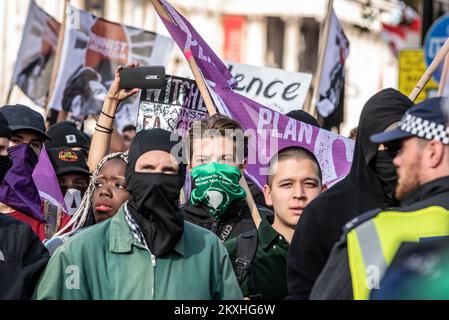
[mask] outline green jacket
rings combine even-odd
[[[179,300],[242,299],[242,294],[237,282],[226,250],[217,237],[209,231],[186,222],[184,228],[184,234],[172,252],[164,257],[156,258],[147,249],[136,242],[126,221],[123,206],[115,217],[87,229],[74,236],[54,253],[35,290],[34,297],[38,299],[124,300]]]
[[[261,294],[263,299],[277,300],[284,299],[287,295],[287,254],[289,246],[288,242],[271,227],[273,216],[269,216],[263,218],[258,230],[257,231],[258,243],[256,253],[250,269],[254,277],[253,285],[255,288],[251,288],[249,275],[241,282],[241,288],[244,296],[247,297]],[[224,243],[227,249],[233,265],[237,257],[237,243],[239,236]]]

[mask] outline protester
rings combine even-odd
[[[13,133],[11,138],[10,147],[13,147],[22,144],[28,144],[39,158],[44,141],[51,139],[45,132],[45,123],[42,115],[26,106],[17,104],[18,105],[7,105],[0,108],[0,112],[5,116]]]
[[[396,155],[393,162],[397,168],[398,182],[395,192],[401,203],[400,207],[386,210],[373,210],[362,215],[350,222],[345,228],[345,232],[340,242],[334,248],[328,263],[313,289],[311,297],[322,299],[367,299],[371,291],[376,291],[387,267],[394,257],[402,242],[423,242],[449,235],[449,132],[442,108],[443,98],[431,98],[409,109],[402,118],[397,128],[372,136],[371,141],[389,146],[387,150],[392,156]]]
[[[264,217],[257,231],[251,231],[243,234],[225,243],[244,296],[251,299],[284,299],[287,294],[287,252],[296,226],[305,207],[323,191],[328,188],[322,184],[322,176],[320,167],[314,155],[306,149],[295,147],[291,147],[282,150],[274,156],[270,163],[269,172],[267,183],[264,187],[264,193],[267,204],[274,208],[274,216]]]
[[[323,269],[334,245],[339,239],[345,224],[358,215],[369,210],[379,208],[383,209],[397,205],[397,201],[394,197],[394,192],[397,180],[392,159],[386,150],[382,150],[382,146],[370,141],[369,137],[373,134],[386,129],[400,120],[405,111],[414,104],[406,96],[393,89],[385,89],[376,94],[367,101],[360,116],[359,127],[351,170],[347,177],[324,193],[319,196],[305,209],[296,229],[288,254],[287,265],[288,288],[289,294],[287,299],[307,299],[316,280]]]
[[[78,129],[74,123],[68,121],[64,121],[53,125],[49,127],[46,133],[52,139],[46,141],[45,144],[47,150],[55,148],[67,147],[75,151],[82,151],[87,159],[90,146],[90,141],[89,137]]]
[[[129,160],[126,171],[126,179],[131,198],[113,218],[86,229],[74,236],[54,253],[42,278],[35,292],[35,297],[41,299],[241,299],[242,295],[234,274],[226,249],[213,234],[206,230],[184,221],[183,216],[178,206],[180,191],[183,185],[185,176],[185,160],[177,152],[178,159],[170,153],[176,146],[182,147],[178,139],[172,139],[170,132],[159,129],[140,132],[134,139],[129,152]],[[70,266],[76,267],[82,280],[76,290],[72,290],[60,284],[66,282],[68,276],[65,269]],[[116,269],[109,266],[121,266]]]
[[[120,208],[129,198],[129,194],[126,189],[125,172],[127,161],[127,154],[121,153],[114,153],[106,156],[98,165],[91,178],[90,182],[79,207],[66,227],[59,232],[51,239],[45,243],[51,255],[60,246],[76,233],[80,231],[84,228],[103,221],[114,216]]]
[[[0,186],[0,213],[7,214],[12,217],[22,221],[28,223],[41,240],[47,239],[52,236],[51,230],[57,231],[64,226],[69,221],[70,217],[61,212],[57,221],[45,221],[44,214],[44,203],[41,199],[39,193],[32,176],[45,140],[50,139],[45,132],[45,126],[44,119],[40,114],[25,106],[21,105],[10,105],[0,108],[0,113],[4,115],[10,125],[12,132],[9,153],[13,161],[13,165]],[[51,228],[46,228],[51,225]]]
[[[128,125],[124,127],[122,131],[123,133],[123,139],[124,139],[127,150],[128,150],[131,144],[133,138],[135,137],[136,133],[136,127],[133,125]]]
[[[81,203],[81,200],[88,187],[90,175],[84,155],[82,151],[71,150],[65,147],[48,150],[50,160],[55,170],[68,214],[72,217]]]
[[[0,214],[0,300],[21,300],[30,299],[38,279],[44,268],[48,260],[48,252],[42,244],[29,225],[16,219],[10,217],[4,214]],[[11,160],[7,153],[7,148],[12,132],[9,127],[6,119],[0,112],[0,182],[2,182],[9,169],[11,168]]]
[[[223,241],[230,239],[238,235],[256,228],[250,212],[245,200],[246,193],[239,183],[245,166],[244,162],[247,156],[247,138],[243,136],[243,130],[239,123],[225,116],[217,114],[205,120],[194,122],[189,132],[189,144],[190,158],[189,168],[193,183],[192,191],[189,202],[184,208],[186,220],[212,231]],[[257,207],[262,215],[273,214],[262,207]],[[233,135],[240,136],[234,142]]]

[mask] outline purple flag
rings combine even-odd
[[[246,133],[250,135],[249,146],[249,154],[246,172],[261,189],[266,182],[266,177],[270,159],[280,150],[292,146],[298,146],[310,150],[317,157],[323,173],[323,182],[331,186],[345,177],[349,172],[353,158],[354,142],[337,134],[294,120],[237,93],[231,89],[235,86],[235,81],[225,65],[184,17],[178,12],[165,0],[159,0],[173,21],[161,18],[173,38],[188,59],[193,56],[207,84],[215,104],[221,113],[226,115],[241,123]]]
[[[212,87],[217,86],[223,88],[233,88],[238,84],[235,80],[225,64],[221,60],[197,32],[185,17],[184,17],[165,0],[160,0],[161,5],[165,8],[167,12],[174,22],[168,20],[161,16],[160,17],[171,35],[183,52],[188,60],[193,55],[197,64],[201,70],[204,77]]]
[[[39,194],[42,200],[46,200],[56,206],[61,208],[65,212],[67,212],[60,187],[58,181],[56,174],[51,163],[46,150],[44,146],[40,154],[39,160],[34,170],[33,175],[33,179],[38,190],[39,190]]]

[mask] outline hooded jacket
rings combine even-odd
[[[30,299],[38,280],[46,265],[49,259],[48,252],[39,239],[34,233],[29,225],[3,214],[0,214],[0,300],[26,300]]]
[[[398,204],[390,202],[384,193],[381,181],[376,176],[373,163],[379,146],[369,141],[370,136],[386,129],[400,120],[405,111],[413,105],[412,101],[396,90],[389,88],[378,92],[367,101],[361,113],[353,160],[350,172],[347,177],[327,191],[321,194],[305,208],[302,216],[296,228],[289,250],[287,262],[288,294],[287,299],[308,299],[311,289],[324,267],[334,245],[340,238],[344,225],[355,217],[370,210],[378,208],[384,209]]]

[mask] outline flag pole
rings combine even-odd
[[[324,22],[324,30],[322,39],[320,43],[317,70],[314,76],[314,82],[312,98],[311,103],[308,110],[307,110],[310,115],[315,116],[317,111],[316,109],[316,105],[319,99],[319,87],[321,80],[324,62],[327,45],[329,36],[330,26],[330,22],[332,14],[334,0],[328,0],[328,3],[326,15]]]
[[[449,52],[445,57],[443,70],[442,73],[439,85],[438,92],[437,96],[442,96],[446,85],[447,79],[447,74],[449,71]]]
[[[216,109],[206,84],[202,76],[198,66],[191,51],[187,49],[184,54],[189,64],[198,87],[208,111],[210,117],[211,116],[217,113]],[[254,222],[257,229],[261,222],[261,217],[243,174],[240,183],[240,184],[246,193],[246,201],[251,213]],[[155,8],[159,15],[173,22],[173,21],[158,0],[151,0]]]
[[[49,90],[49,94],[47,98],[47,113],[49,112],[48,107],[50,101],[54,93],[57,78],[60,68],[63,47],[65,35],[65,31],[67,22],[67,9],[70,3],[70,0],[64,0],[63,11],[63,17],[61,27],[59,31],[58,38],[57,46],[55,56],[55,60],[51,76]],[[57,123],[65,120],[67,116],[67,112],[63,112],[62,109],[59,113]]]
[[[411,101],[415,101],[418,96],[431,78],[433,74],[440,64],[445,58],[449,52],[449,38],[448,38],[440,50],[418,82],[408,97]]]

